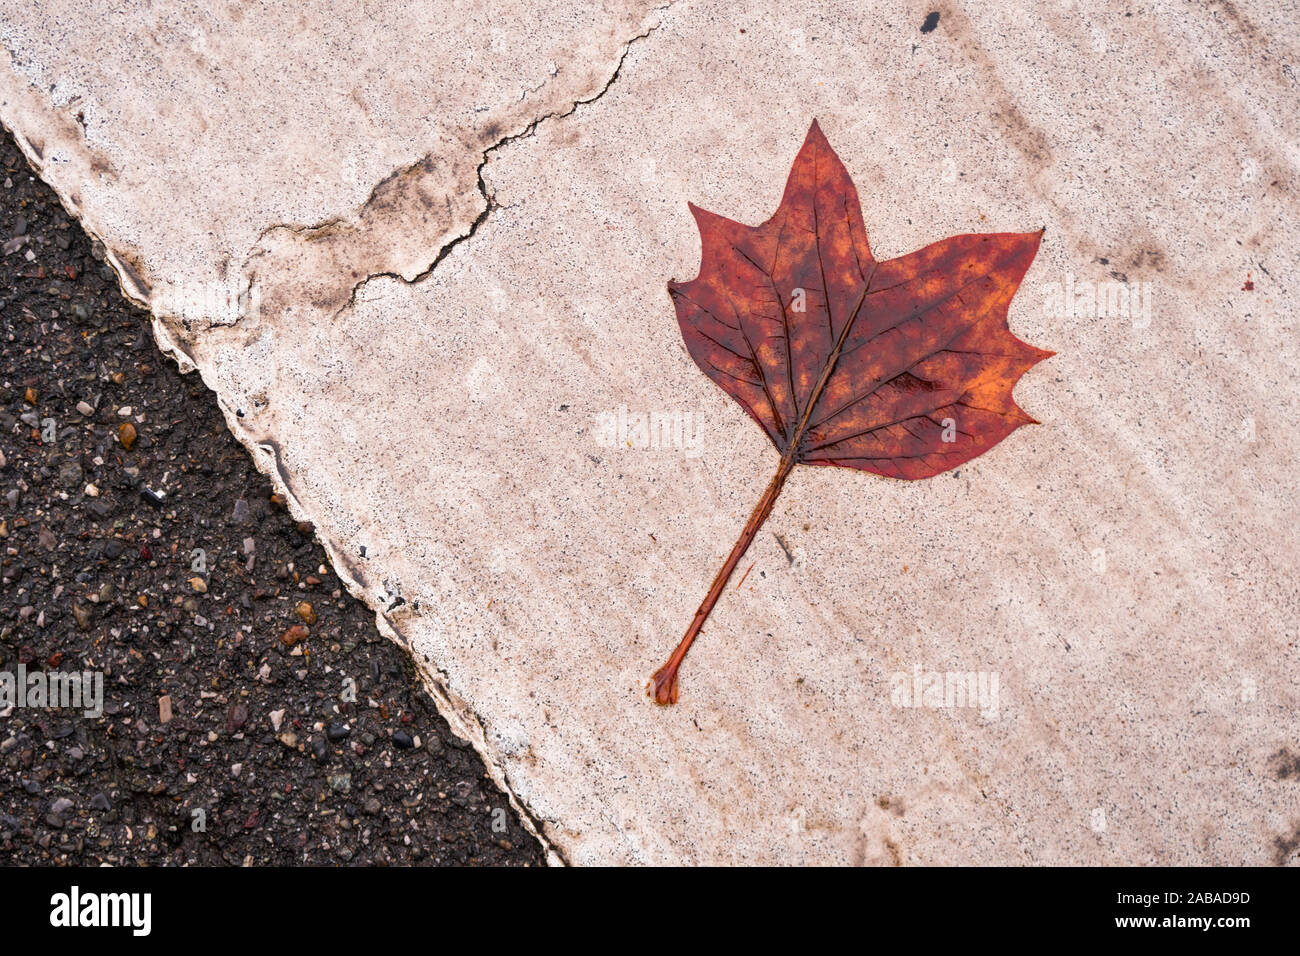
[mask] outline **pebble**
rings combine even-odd
[[[123,422],[118,429],[118,435],[119,441],[125,450],[130,451],[137,438],[137,433],[135,427],[129,422]]]
[[[326,731],[327,736],[330,741],[339,741],[345,739],[350,735],[351,731],[350,727],[345,723],[334,721],[329,724]]]
[[[239,701],[232,703],[228,711],[226,723],[226,729],[227,733],[233,734],[241,730],[247,721],[248,717],[248,710],[246,705]],[[277,725],[275,729],[279,729],[277,720]]]
[[[280,636],[280,640],[286,647],[293,647],[308,637],[309,633],[309,629],[305,626],[301,624],[295,624],[284,631]]]
[[[351,773],[342,772],[329,775],[328,780],[329,785],[335,792],[344,793],[350,792],[351,788]]]
[[[171,699],[169,695],[163,695],[158,699],[159,717],[160,723],[165,724],[170,722],[173,718],[172,703]]]
[[[189,579],[189,583],[195,592],[200,593],[206,593],[208,589],[207,582],[201,577],[197,575]]]
[[[98,497],[99,493],[100,493],[98,487],[92,483],[87,483],[84,489],[84,493],[89,497],[93,498]]]
[[[313,625],[317,622],[318,616],[313,607],[309,602],[304,601],[298,603],[295,608],[295,612],[300,619],[307,625]]]
[[[76,409],[78,413],[85,417],[89,417],[93,415],[95,409],[87,402],[83,400],[78,402]]]
[[[411,749],[414,745],[414,741],[411,735],[407,731],[399,729],[392,734],[392,740],[395,746],[402,749]]]
[[[280,708],[279,710],[274,710],[269,713],[269,718],[274,732],[278,734],[286,711]]]

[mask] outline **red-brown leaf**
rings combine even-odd
[[[815,121],[794,163],[777,213],[761,226],[751,228],[691,205],[701,234],[702,262],[696,279],[668,285],[684,340],[695,363],[761,426],[782,457],[777,472],[674,655],[655,677],[652,693],[660,704],[677,700],[677,668],[739,560],[773,506],[788,473],[797,464],[840,466],[900,479],[923,479],[956,467],[988,450],[1022,425],[1035,423],[1012,399],[1013,386],[1032,365],[1053,354],[1027,344],[1008,331],[1008,305],[1036,255],[1042,232],[954,236],[895,259],[879,262],[871,255],[856,188]]]

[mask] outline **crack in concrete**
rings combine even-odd
[[[357,294],[371,281],[378,278],[392,278],[412,286],[426,279],[457,246],[473,237],[495,209],[504,208],[496,202],[495,193],[488,190],[483,174],[494,152],[514,142],[534,136],[538,127],[544,122],[553,119],[562,119],[574,114],[580,107],[591,104],[602,98],[618,79],[627,57],[636,43],[647,38],[662,25],[662,13],[674,5],[676,0],[654,7],[654,12],[660,15],[660,20],[640,34],[631,38],[623,45],[612,73],[601,89],[591,96],[575,100],[567,109],[544,114],[531,120],[522,130],[502,137],[482,151],[481,159],[476,170],[478,191],[483,200],[483,207],[467,230],[443,244],[429,266],[410,279],[395,271],[381,271],[369,274],[354,284],[347,301],[332,313],[331,320],[336,319],[355,305]],[[371,197],[384,184],[407,170],[400,170],[386,178],[372,190]],[[406,169],[412,169],[426,160],[422,159]],[[322,225],[322,229],[339,220],[333,220]]]

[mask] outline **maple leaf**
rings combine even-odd
[[[654,676],[649,690],[660,705],[677,701],[679,667],[737,565],[771,511],[795,464],[847,467],[899,479],[922,479],[955,468],[988,450],[1023,424],[1037,423],[1012,400],[1013,386],[1030,367],[1055,353],[1030,346],[1008,331],[1008,307],[1039,246],[1042,232],[957,235],[895,259],[878,262],[870,252],[857,191],[815,120],[793,164],[778,212],[760,227],[749,227],[690,205],[701,234],[702,260],[697,278],[668,286],[686,346],[699,368],[743,407],[763,429],[780,454],[780,465],[674,653]]]

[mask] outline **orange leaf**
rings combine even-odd
[[[702,261],[697,278],[668,286],[687,349],[698,366],[759,423],[782,457],[778,469],[676,651],[654,677],[652,693],[659,704],[676,702],[679,665],[744,553],[768,515],[795,464],[842,466],[900,479],[925,479],[956,467],[987,451],[1022,425],[1036,423],[1013,401],[1013,386],[1030,367],[1053,354],[1027,344],[1008,331],[1008,307],[1038,249],[1042,232],[957,235],[895,259],[878,262],[870,252],[857,190],[815,121],[794,163],[777,213],[759,227],[749,227],[690,205],[701,233]]]

